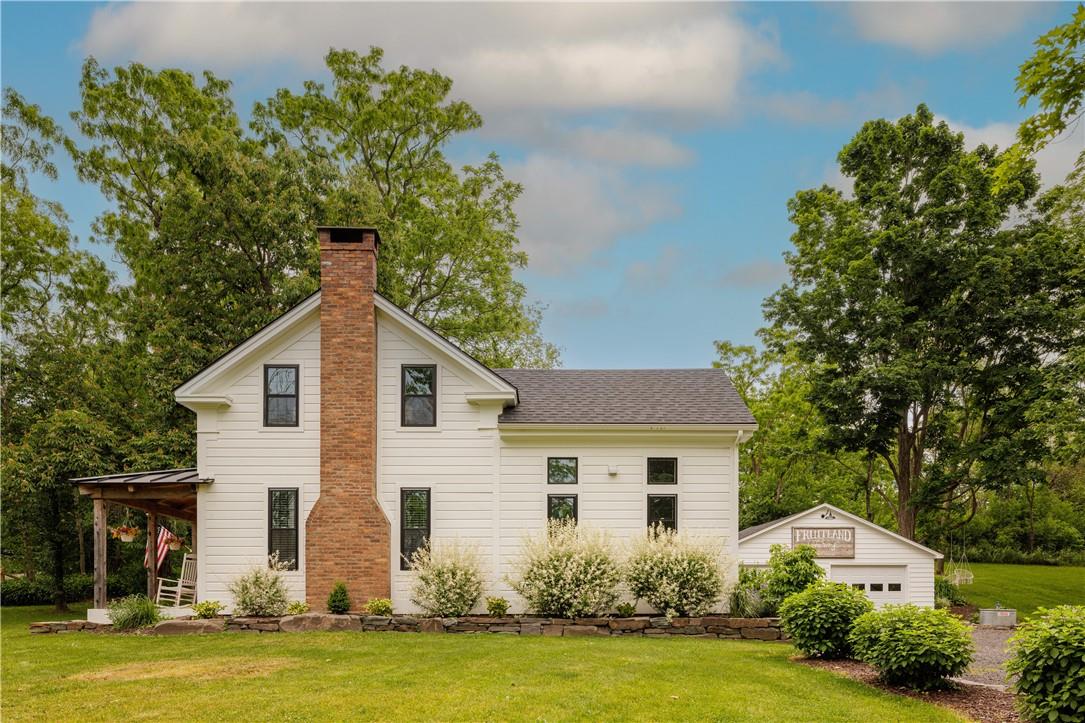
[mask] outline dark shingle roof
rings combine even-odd
[[[517,388],[520,402],[514,407],[506,409],[499,419],[501,423],[571,424],[729,424],[752,425],[756,423],[725,373],[719,369],[587,370],[494,369],[494,371]]]
[[[738,538],[740,540],[744,539],[764,529],[776,524],[786,518],[779,518],[767,522],[745,528],[739,531]]]

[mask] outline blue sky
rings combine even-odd
[[[482,130],[451,143],[447,154],[458,163],[471,163],[497,150],[510,177],[523,183],[520,238],[532,261],[522,276],[532,300],[545,305],[544,335],[560,346],[567,367],[697,367],[711,363],[715,338],[750,344],[763,321],[760,302],[787,278],[781,256],[790,244],[785,202],[799,189],[827,183],[847,187],[836,169],[835,155],[866,119],[899,117],[923,101],[973,142],[1007,144],[1027,111],[1018,107],[1013,78],[1037,36],[1070,18],[1074,4],[971,3],[554,5],[210,4],[4,4],[0,5],[2,25],[2,81],[64,122],[77,103],[80,64],[89,53],[110,66],[137,60],[157,67],[208,68],[235,82],[235,100],[242,113],[280,87],[297,88],[306,78],[327,78],[320,59],[328,47],[385,47],[387,63],[437,68],[455,79],[453,94],[474,104],[487,122]],[[93,187],[79,184],[63,162],[59,182],[37,184],[36,192],[64,203],[80,240],[110,259],[110,249],[92,245],[91,223],[106,205]],[[1084,144],[1080,127],[1037,158],[1046,186],[1059,182]]]

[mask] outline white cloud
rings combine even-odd
[[[624,283],[635,293],[641,294],[659,290],[669,286],[674,279],[677,272],[682,268],[683,256],[682,251],[676,246],[672,244],[665,244],[658,251],[652,259],[633,262],[627,266],[624,275]]]
[[[855,27],[864,39],[906,48],[921,54],[928,55],[962,47],[973,48],[993,42],[1017,30],[1028,17],[1039,12],[1047,12],[1042,3],[998,2],[856,2],[847,4],[847,10]]]
[[[776,287],[789,279],[789,271],[785,261],[778,260],[757,259],[734,266],[723,273],[718,279],[716,285],[723,287],[738,287],[742,288],[759,287]]]
[[[1049,144],[1035,156],[1037,170],[1041,177],[1041,185],[1045,188],[1062,183],[1073,168],[1077,157],[1085,147],[1083,140],[1082,128],[1079,127],[1060,137],[1057,142]],[[972,148],[979,144],[996,145],[1001,149],[1006,149],[1016,140],[1017,123],[995,122],[976,127],[945,118],[938,118],[946,121],[951,128],[964,134],[966,147]]]
[[[801,125],[817,124],[822,125],[856,124],[870,118],[900,115],[915,107],[912,99],[919,94],[913,89],[908,91],[892,82],[874,90],[860,92],[851,97],[841,98],[824,98],[808,91],[786,92],[768,94],[755,100],[762,113],[770,117]]]
[[[155,64],[173,63],[227,70],[291,61],[317,69],[329,46],[364,49],[373,44],[385,48],[390,63],[438,68],[456,80],[455,92],[485,111],[532,108],[573,112],[630,107],[662,112],[726,114],[734,108],[742,78],[751,69],[780,57],[775,37],[741,23],[727,8],[712,5],[642,4],[511,4],[229,3],[184,4],[148,3],[110,5],[95,11],[82,45],[85,51],[106,58],[136,59]]]
[[[531,269],[546,274],[573,273],[585,264],[593,261],[596,254],[611,247],[620,236],[677,214],[679,209],[668,190],[654,185],[631,183],[613,168],[541,154],[532,154],[524,162],[507,164],[508,176],[524,184],[525,191],[515,207],[522,225],[519,235],[521,243],[529,255]]]

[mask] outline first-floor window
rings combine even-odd
[[[276,555],[280,563],[285,563],[288,570],[297,570],[299,553],[298,534],[298,488],[270,488],[269,493],[269,515],[268,548],[269,556]]]
[[[415,552],[426,544],[430,535],[430,490],[426,488],[402,488],[401,493],[401,570],[410,570],[410,559]]]
[[[577,495],[558,494],[548,495],[547,516],[549,520],[571,520],[576,523],[577,517]]]
[[[650,528],[660,524],[666,529],[677,530],[677,495],[648,495],[647,502],[647,523]]]

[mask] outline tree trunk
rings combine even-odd
[[[64,549],[63,532],[61,523],[61,507],[58,490],[52,489],[49,494],[51,518],[54,522],[53,528],[50,532],[51,550],[52,556],[55,611],[60,612],[68,612],[64,587]]]
[[[897,515],[899,534],[909,540],[915,540],[916,524],[916,512],[912,505],[913,485],[918,476],[921,453],[915,449],[916,435],[909,427],[909,420],[907,410],[901,419],[898,434],[898,442],[895,474],[898,500]]]
[[[1025,483],[1025,492],[1028,504],[1028,531],[1027,544],[1028,552],[1031,553],[1035,550],[1035,514],[1034,510],[1035,504],[1035,488],[1034,484],[1027,481]]]

